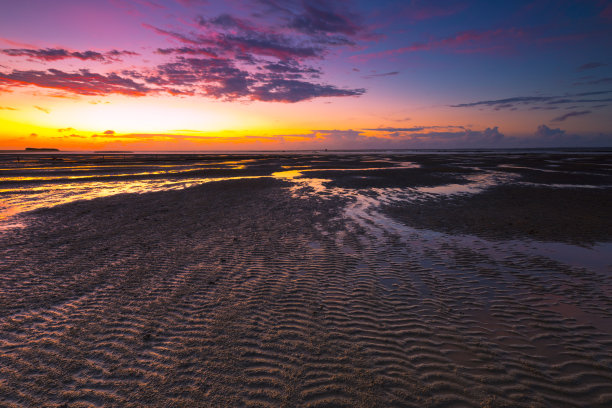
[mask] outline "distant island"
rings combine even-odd
[[[59,149],[55,148],[39,148],[27,147],[26,146],[25,151],[59,151]]]

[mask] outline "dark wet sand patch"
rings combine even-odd
[[[394,188],[428,186],[435,186],[452,183],[461,184],[469,182],[463,177],[463,175],[477,172],[455,168],[426,168],[393,169],[361,170],[358,169],[346,171],[310,171],[304,174],[305,177],[332,179],[325,184],[331,187],[335,187],[359,189],[376,188]]]
[[[556,242],[565,242],[586,245],[596,242],[603,242],[612,240],[612,189],[582,189],[538,187],[510,185],[495,187],[476,194],[450,196],[419,202],[408,202],[386,207],[386,213],[413,227],[458,234],[468,234],[497,239],[532,239]]]

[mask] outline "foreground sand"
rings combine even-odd
[[[589,267],[542,256],[528,237],[585,245],[610,239],[609,230],[593,228],[552,230],[546,219],[526,220],[509,206],[493,216],[485,210],[508,191],[501,189],[453,200],[414,201],[383,200],[381,187],[401,194],[403,183],[434,185],[432,171],[389,174],[364,179],[360,173],[326,174],[339,191],[313,192],[312,185],[270,178],[222,181],[181,190],[137,195],[120,195],[73,203],[35,213],[26,227],[0,234],[0,406],[134,406],[390,407],[453,406],[495,407],[612,406],[612,274],[608,265]],[[579,222],[600,225],[608,192],[603,189],[585,205],[593,207]],[[459,177],[458,168],[450,174],[438,169],[445,184]],[[571,206],[570,224],[582,212],[574,202]],[[471,204],[483,211],[484,217],[468,215]],[[378,211],[367,203],[380,198]],[[463,216],[449,216],[446,207]],[[490,221],[501,224],[487,230]]]

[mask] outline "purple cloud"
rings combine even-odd
[[[361,25],[354,21],[356,17],[347,12],[341,13],[331,7],[332,2],[323,2],[305,1],[303,12],[293,17],[292,21],[289,23],[289,27],[293,28],[301,32],[312,35],[342,34],[352,36],[358,33],[361,29]]]
[[[609,65],[604,63],[598,62],[590,62],[584,64],[579,67],[578,67],[577,71],[582,71],[594,69],[601,67],[603,67]]]
[[[587,110],[588,111],[573,111],[552,119],[553,122],[559,122],[564,121],[570,117],[579,116],[590,114],[592,112]]]
[[[309,58],[321,58],[323,50],[321,47],[297,43],[289,37],[278,34],[252,32],[245,35],[239,35],[223,34],[207,40],[211,42],[220,45],[224,50],[245,53],[251,53],[257,55],[274,57],[283,60],[289,60]]]
[[[367,129],[358,130],[350,129],[344,130],[340,129],[332,130],[313,130],[311,134],[301,135],[284,135],[285,138],[299,137],[311,140],[305,144],[310,148],[324,148],[360,149],[377,148],[450,148],[495,147],[507,140],[506,136],[499,132],[497,127],[489,128],[479,131],[458,127],[462,129],[455,131],[450,130],[444,131],[433,131],[418,133],[413,133],[411,128],[406,132],[396,132],[399,128],[388,128],[370,129],[379,131],[383,134],[374,136],[363,134]],[[450,129],[454,127],[453,126],[440,127]],[[419,129],[427,129],[427,127],[419,127]]]
[[[293,61],[279,61],[281,62],[267,64],[262,67],[266,70],[273,73],[288,74],[304,74],[312,76],[317,76],[322,73],[321,70],[310,67],[305,67]]]
[[[495,106],[509,104],[519,103],[523,103],[543,102],[551,100],[551,97],[545,97],[537,96],[535,97],[532,96],[528,97],[518,97],[508,98],[496,100],[489,100],[458,104],[454,105],[450,105],[450,107],[460,108],[463,107],[472,107],[484,105],[487,106]]]
[[[552,129],[545,125],[539,125],[534,135],[535,137],[544,140],[558,139],[565,135],[565,131],[558,128],[556,129]]]
[[[197,21],[200,26],[209,27],[215,27],[225,29],[237,29],[245,31],[254,31],[254,28],[252,24],[246,20],[245,20],[231,16],[230,14],[225,13],[213,18],[207,19],[201,16],[197,17]]]
[[[154,52],[167,58],[167,62],[152,67],[100,74],[85,70],[66,72],[55,69],[44,71],[24,71],[0,72],[0,85],[5,89],[12,87],[30,85],[61,90],[83,95],[104,95],[115,93],[137,96],[163,92],[173,95],[197,95],[226,100],[248,100],[293,103],[320,97],[357,96],[366,92],[363,88],[347,89],[320,81],[324,72],[303,61],[322,60],[333,47],[341,47],[354,44],[354,40],[365,33],[358,17],[351,12],[318,0],[288,0],[282,4],[272,0],[259,2],[276,11],[275,17],[265,18],[255,10],[245,18],[226,13],[196,18],[194,24],[186,25],[190,29],[160,28],[145,23],[141,25],[174,42],[174,46],[157,48]],[[70,51],[62,48],[46,49],[23,49],[3,50],[14,56],[22,56],[43,61],[56,61],[70,58],[105,62],[136,53],[114,50],[104,53],[93,51]],[[153,3],[143,0],[141,4],[156,7]],[[194,2],[184,1],[182,5],[194,5]],[[379,75],[396,75],[391,72]]]
[[[199,44],[198,39],[193,39],[185,35],[172,31],[162,29],[158,28],[146,23],[143,23],[142,26],[151,30],[152,30],[158,34],[165,36],[183,43],[196,45]]]
[[[172,31],[161,29],[145,24],[144,26],[153,30],[159,34],[166,36],[183,43],[208,48],[216,55],[234,56],[238,54],[252,54],[277,58],[281,60],[312,58],[318,58],[322,56],[323,48],[317,46],[301,43],[296,39],[281,34],[255,31],[248,31],[236,33],[212,32],[205,34],[187,35]]]
[[[122,71],[123,75],[154,85],[164,90],[173,89],[171,93],[182,94],[202,94],[216,99],[233,100],[237,99],[291,103],[321,97],[356,96],[363,94],[365,89],[342,89],[332,85],[316,83],[304,80],[304,76],[316,77],[320,71],[307,67],[303,67],[294,62],[285,62],[273,63],[262,66],[259,71],[252,73],[236,66],[233,60],[222,58],[191,58],[179,57],[175,62],[159,65],[156,70],[146,75],[136,71]]]
[[[32,85],[45,88],[52,88],[83,95],[105,95],[114,93],[135,96],[142,96],[153,91],[153,90],[140,83],[135,82],[131,79],[122,77],[113,73],[105,75],[90,72],[89,70],[83,69],[77,72],[71,73],[64,72],[56,69],[50,69],[46,71],[37,71],[33,70],[25,71],[15,70],[8,74],[0,73],[0,81],[12,86],[19,86]]]
[[[111,59],[116,60],[120,59],[121,56],[136,56],[141,55],[138,53],[133,51],[125,50],[118,50],[114,49],[110,51],[109,51],[104,54],[107,59]]]
[[[156,53],[164,55],[172,54],[195,55],[202,55],[207,56],[212,58],[216,58],[219,56],[210,48],[205,48],[183,47],[177,48],[157,48]]]
[[[97,61],[118,60],[122,55],[132,56],[140,54],[130,51],[125,51],[112,50],[104,54],[96,51],[85,51],[81,52],[77,51],[71,51],[61,48],[47,48],[45,49],[4,49],[0,50],[3,54],[15,57],[26,57],[32,60],[47,61],[47,62],[74,58],[86,61],[88,60]]]
[[[605,78],[601,78],[590,81],[579,83],[575,83],[575,85],[585,85],[583,84],[592,85],[598,85],[603,84],[612,83],[612,77],[603,77]]]
[[[255,88],[251,99],[263,101],[290,102],[296,102],[321,97],[358,96],[364,94],[366,89],[340,89],[331,85],[324,85],[302,81],[280,79],[267,82]]]
[[[539,125],[535,133],[524,142],[536,147],[563,147],[586,146],[597,146],[595,147],[611,146],[612,140],[612,134],[567,134],[566,131],[559,128],[551,128],[545,125]]]
[[[450,107],[458,108],[475,107],[490,107],[496,110],[507,109],[515,109],[517,105],[523,105],[544,104],[548,105],[587,104],[609,102],[612,98],[595,99],[591,98],[581,98],[585,96],[593,96],[611,94],[612,90],[608,91],[598,91],[568,94],[564,96],[525,96],[493,100],[488,100],[450,105]],[[550,109],[550,107],[537,106],[528,108],[531,110],[538,109]]]
[[[393,148],[413,148],[438,149],[454,148],[545,147],[600,146],[612,146],[612,134],[567,134],[564,130],[551,128],[541,124],[533,134],[521,136],[508,136],[504,134],[496,127],[488,127],[483,130],[472,130],[455,125],[456,130],[452,130],[453,126],[447,126],[447,131],[428,130],[425,126],[419,133],[405,132],[395,133],[399,128],[383,128],[371,130],[382,130],[382,135],[366,136],[363,132],[369,129],[357,130],[314,130],[310,135],[293,135],[295,137],[301,137],[312,140],[304,145],[305,148],[340,148],[344,149]],[[285,135],[288,139],[292,135]]]
[[[200,92],[215,98],[234,99],[249,96],[249,86],[253,84],[254,80],[250,78],[249,73],[236,67],[229,59],[205,59],[180,57],[177,62],[164,64],[159,66],[155,75],[143,78],[146,82],[165,87],[172,86],[181,92],[192,93]]]
[[[392,71],[394,72],[379,73],[371,74],[363,76],[363,78],[368,79],[376,78],[379,77],[394,76],[399,74],[399,71]]]
[[[39,50],[31,49],[4,49],[0,51],[5,55],[14,56],[25,56],[31,59],[46,61],[52,61],[61,60],[69,58],[78,58],[82,60],[103,60],[102,54],[94,52],[76,53],[76,55],[64,49],[37,49]]]
[[[455,129],[466,130],[465,126],[457,126],[452,125],[448,126],[426,126],[404,127],[389,127],[369,128],[363,129],[369,131],[392,132],[419,132],[424,130],[445,129]]]

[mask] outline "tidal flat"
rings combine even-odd
[[[0,155],[0,405],[8,407],[188,406],[202,407],[612,407],[612,152],[580,151],[473,152],[317,152],[253,154],[64,154]]]

